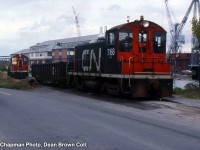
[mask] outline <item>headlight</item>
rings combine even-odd
[[[147,28],[149,26],[149,22],[147,21],[143,21],[143,23],[142,23],[145,28]]]

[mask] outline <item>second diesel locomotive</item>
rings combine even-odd
[[[110,93],[130,94],[134,97],[172,97],[173,81],[170,69],[170,64],[166,62],[166,31],[160,26],[153,22],[142,19],[120,25],[112,28],[106,32],[105,39],[100,39],[96,42],[83,45],[76,46],[75,49],[74,66],[69,68],[66,62],[66,82],[80,89],[84,89],[88,88],[92,89],[96,89]],[[35,74],[35,77],[39,79],[41,77]],[[37,65],[32,68],[38,68]]]
[[[8,71],[8,75],[15,78],[20,79],[24,79],[28,77],[28,65],[29,59],[26,55],[20,54],[15,54],[15,55],[11,57],[10,65],[9,66]]]

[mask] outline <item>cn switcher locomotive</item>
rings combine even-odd
[[[28,63],[29,59],[26,55],[20,54],[14,54],[16,55],[12,56],[10,62],[8,70],[8,75],[11,77],[19,79],[24,79],[28,77]]]
[[[48,75],[48,82],[64,82],[69,86],[73,86],[80,89],[94,89],[114,94],[129,94],[133,97],[172,97],[173,82],[170,69],[170,64],[166,62],[166,31],[159,25],[153,22],[145,20],[141,16],[140,20],[136,20],[132,22],[116,26],[106,31],[105,39],[99,39],[95,42],[86,44],[78,45],[74,48],[75,54],[73,64],[69,63],[60,63],[63,67],[54,67],[59,65],[52,64],[32,65],[32,75],[39,81],[44,82]],[[45,65],[50,67],[46,70]],[[50,72],[41,73],[48,70]]]

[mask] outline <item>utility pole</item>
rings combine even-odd
[[[80,27],[78,19],[78,13],[77,15],[73,6],[72,7],[75,18],[75,21],[77,30],[77,34],[79,38],[81,36]]]

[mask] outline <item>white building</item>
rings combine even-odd
[[[37,64],[46,63],[50,63],[54,62],[54,57],[58,49],[60,58],[62,58],[62,52],[64,55],[63,51],[68,49],[69,48],[74,48],[77,44],[88,43],[92,41],[92,40],[96,40],[98,38],[98,34],[94,34],[96,35],[91,35],[78,37],[61,39],[48,41],[42,42],[30,47],[29,56],[30,64],[34,64],[33,63]],[[62,59],[59,60],[62,61]]]

